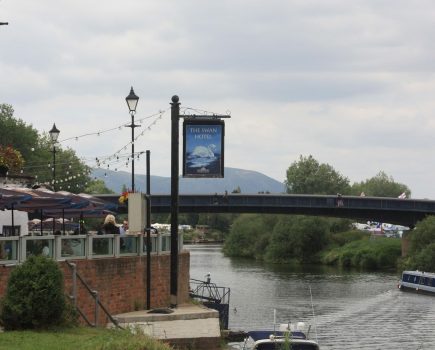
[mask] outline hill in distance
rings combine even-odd
[[[261,173],[254,171],[232,168],[225,168],[225,177],[214,179],[190,178],[184,178],[180,177],[179,184],[179,194],[203,194],[231,192],[239,187],[242,193],[246,194],[263,192],[276,193],[285,193],[285,188],[284,184]],[[116,193],[120,193],[124,185],[129,189],[131,186],[131,173],[120,171],[107,170],[96,168],[92,171],[92,177],[103,180],[108,188]],[[170,194],[171,184],[171,178],[151,175],[151,194]],[[146,175],[140,174],[135,174],[135,186],[138,191],[146,192]]]

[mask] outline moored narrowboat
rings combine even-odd
[[[404,291],[412,291],[422,293],[431,294],[435,294],[435,273],[426,272],[415,270],[417,271],[403,271],[401,280],[399,281],[398,288]]]

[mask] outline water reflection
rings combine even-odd
[[[398,277],[396,273],[373,273],[343,270],[320,266],[313,266],[301,268],[270,264],[266,264],[244,259],[230,259],[222,255],[220,246],[191,245],[186,247],[191,251],[191,278],[202,279],[210,271],[212,281],[218,285],[231,288],[230,315],[229,324],[231,329],[241,329],[248,330],[273,327],[273,309],[277,309],[277,322],[304,321],[317,325],[318,338],[322,349],[435,349],[435,334],[432,330],[435,323],[435,297],[401,292],[397,289]],[[312,292],[313,305],[311,305],[310,287]]]

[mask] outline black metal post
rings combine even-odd
[[[53,146],[53,166],[52,170],[53,186],[53,190],[56,191],[56,182],[55,184],[56,178],[56,148],[54,143]]]
[[[8,235],[16,236],[15,235],[15,230],[14,213],[14,205],[12,202],[11,207],[11,221],[12,227],[11,234]]]
[[[148,311],[151,307],[151,251],[152,247],[151,246],[151,211],[150,188],[150,152],[148,149],[146,152],[146,195],[147,205],[146,212],[147,234],[146,240],[147,250],[147,298],[146,302]]]
[[[171,249],[170,284],[170,301],[171,307],[177,307],[178,283],[178,218],[179,196],[179,121],[180,105],[178,96],[174,95],[172,98],[171,109]]]

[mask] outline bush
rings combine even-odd
[[[6,330],[23,329],[39,329],[61,324],[67,312],[66,301],[64,293],[63,275],[56,262],[48,258],[41,256],[32,256],[24,263],[13,270],[9,279],[5,297],[2,301],[0,316],[0,321]]]
[[[434,271],[435,267],[435,243],[432,243],[417,253],[410,257],[407,267],[409,269],[417,269],[423,271]]]
[[[361,231],[354,230],[350,231],[347,231],[343,232],[335,233],[330,236],[330,242],[335,245],[340,246],[344,246],[344,245],[354,241],[366,239],[369,239],[369,235],[365,232]]]
[[[369,240],[365,239],[353,241],[342,246],[334,248],[330,251],[323,255],[322,260],[323,263],[331,265],[339,265],[343,267],[350,267],[361,268],[369,270],[380,269],[390,269],[395,268],[398,260],[401,254],[401,240],[392,238],[378,238],[373,240]]]

